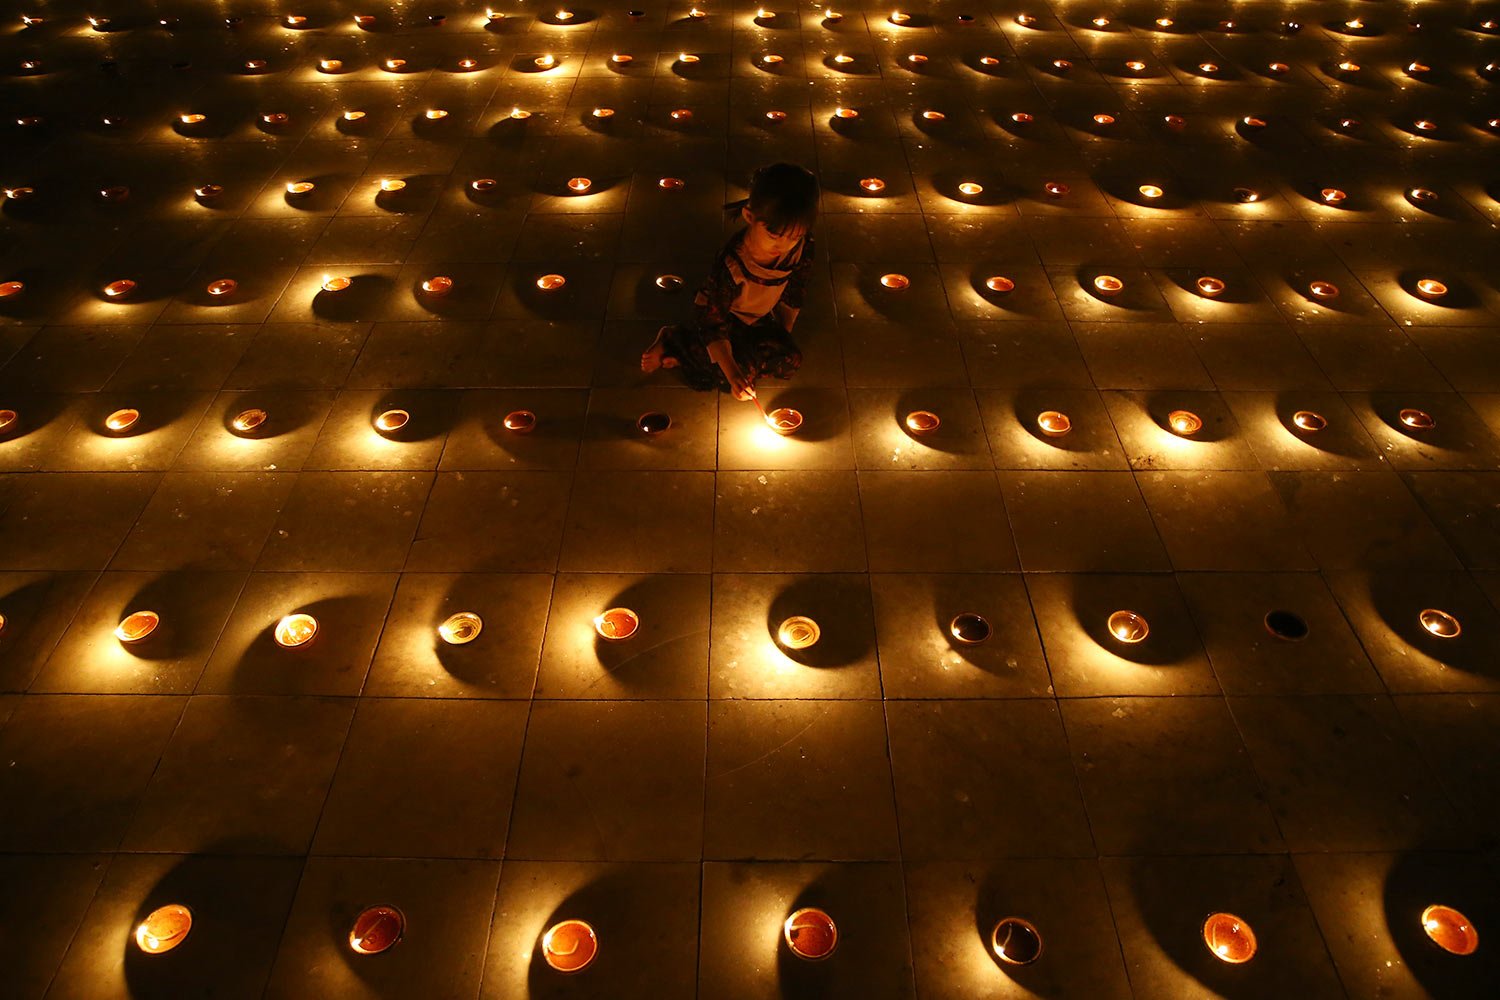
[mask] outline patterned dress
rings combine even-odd
[[[746,230],[741,230],[721,249],[710,272],[693,300],[697,312],[693,323],[663,328],[661,338],[665,355],[675,358],[687,383],[696,390],[729,389],[727,379],[707,351],[712,342],[728,339],[735,359],[752,383],[764,375],[786,380],[800,367],[802,356],[789,332],[801,309],[806,284],[812,269],[814,246],[810,233],[772,266],[759,265],[742,252]]]

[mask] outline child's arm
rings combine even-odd
[[[812,273],[814,256],[814,243],[813,238],[810,233],[805,239],[801,257],[788,279],[781,297],[773,311],[776,317],[786,331],[790,333],[803,306],[806,286]]]
[[[719,366],[735,397],[742,401],[754,398],[754,389],[734,358],[729,336],[732,320],[730,308],[738,293],[738,288],[720,256],[694,299],[697,310],[697,329],[710,359]]]

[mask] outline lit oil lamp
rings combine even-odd
[[[1435,131],[1438,127],[1436,122],[1426,119],[1418,119],[1413,122],[1413,125],[1417,130],[1426,132]]]
[[[859,180],[859,186],[866,192],[872,194],[877,194],[884,191],[886,184],[883,179],[876,177],[870,177]]]
[[[940,418],[934,412],[925,410],[917,410],[908,413],[904,419],[904,424],[908,432],[916,436],[926,436],[937,431],[941,423]]]
[[[572,192],[576,194],[582,194],[588,192],[592,186],[592,182],[590,178],[584,177],[574,177],[569,179],[566,183],[567,188]]]
[[[1345,29],[1352,31],[1357,31],[1363,29],[1365,23],[1359,18],[1354,18],[1345,21]]]
[[[1168,17],[1160,17],[1155,20],[1155,24],[1158,28],[1165,29],[1172,27],[1175,23],[1173,18]]]
[[[1219,72],[1220,67],[1216,64],[1212,62],[1204,62],[1199,64],[1198,68],[1202,73],[1211,75]]]
[[[1044,190],[1048,197],[1055,199],[1059,199],[1066,196],[1070,191],[1070,187],[1064,183],[1052,181],[1047,181],[1044,186]]]
[[[347,110],[342,113],[343,120],[350,122],[358,121],[366,117],[366,113],[362,110]]]
[[[670,115],[671,119],[675,121],[686,121],[692,119],[693,113],[690,109],[684,108],[679,108],[671,110]]]
[[[505,429],[516,434],[530,434],[535,428],[539,419],[533,411],[523,409],[512,411],[504,416],[503,423]]]
[[[1112,275],[1099,275],[1092,281],[1096,292],[1102,296],[1114,296],[1124,289],[1124,280]]]
[[[320,286],[322,291],[326,292],[335,293],[343,291],[350,287],[352,283],[352,279],[344,276],[325,276]]]
[[[936,110],[929,109],[922,112],[922,117],[927,120],[934,121],[942,121],[946,117],[944,113]]]
[[[1132,72],[1138,73],[1144,71],[1146,67],[1145,61],[1140,60],[1128,60],[1125,64],[1126,69]]]
[[[975,196],[983,193],[983,188],[981,184],[974,182],[963,182],[958,185],[958,189],[960,193],[966,196]]]
[[[1241,123],[1245,128],[1258,130],[1266,127],[1268,123],[1266,119],[1259,116],[1248,115],[1241,118]]]
[[[454,287],[454,282],[451,277],[439,275],[424,280],[421,285],[422,292],[430,298],[439,298],[448,295]]]
[[[648,436],[654,436],[662,433],[669,429],[672,422],[669,414],[659,411],[647,411],[639,416],[637,420],[637,428],[644,434]]]
[[[1361,67],[1356,62],[1345,60],[1337,63],[1337,69],[1342,72],[1349,73],[1358,72]]]
[[[24,292],[26,286],[23,282],[16,280],[0,282],[0,300],[15,298]]]
[[[784,649],[798,651],[809,648],[817,643],[821,636],[821,630],[816,621],[806,616],[794,616],[788,618],[781,623],[777,631],[777,641]]]
[[[779,435],[788,436],[797,432],[805,421],[800,411],[787,407],[778,407],[765,414],[765,420],[768,426]]]
[[[27,186],[18,186],[4,189],[4,195],[7,200],[18,201],[26,200],[35,194],[34,188]]]
[[[832,955],[838,943],[837,926],[829,914],[818,908],[803,908],[792,913],[783,923],[783,937],[790,952],[798,958],[809,961],[818,961],[826,959]]]
[[[1246,187],[1235,187],[1232,192],[1237,202],[1244,204],[1250,204],[1260,201],[1260,194],[1257,190]]]
[[[1196,434],[1203,428],[1203,421],[1201,417],[1192,411],[1181,409],[1169,411],[1167,423],[1172,432],[1180,436],[1188,437]]]
[[[140,950],[149,955],[165,953],[181,945],[189,935],[193,922],[191,911],[185,906],[178,904],[169,904],[153,910],[134,930],[134,940]]]
[[[1448,288],[1443,282],[1432,278],[1424,278],[1417,281],[1416,286],[1421,297],[1432,300],[1439,299],[1447,294]]]
[[[281,112],[264,113],[261,117],[262,123],[271,126],[278,126],[285,125],[289,120],[289,115]]]
[[[556,290],[562,288],[566,283],[566,278],[560,274],[545,274],[536,279],[536,284],[539,289],[546,291]]]
[[[373,421],[374,429],[383,434],[388,434],[399,430],[406,426],[410,419],[410,413],[406,410],[398,408],[391,408],[383,411],[377,415]]]
[[[1300,410],[1294,413],[1292,419],[1293,424],[1300,430],[1311,433],[1324,429],[1327,425],[1327,419],[1322,415],[1314,411]]]
[[[1310,282],[1309,290],[1314,297],[1326,300],[1336,298],[1339,294],[1339,290],[1337,286],[1331,282],[1320,280]]]
[[[1422,930],[1437,947],[1448,953],[1461,956],[1471,955],[1476,951],[1479,943],[1477,930],[1464,914],[1449,906],[1434,904],[1425,908],[1421,915]]]
[[[533,115],[530,111],[522,109],[518,107],[515,107],[509,112],[508,117],[513,120],[523,120],[528,119]]]
[[[766,112],[765,117],[769,120],[775,122],[783,121],[788,117],[785,111],[772,109]]]
[[[1406,71],[1409,75],[1418,76],[1425,74],[1431,71],[1431,66],[1415,61],[1407,64]]]
[[[1063,58],[1057,58],[1052,60],[1051,65],[1058,73],[1067,73],[1072,69],[1073,65],[1071,61]]]
[[[1429,634],[1441,638],[1455,638],[1461,633],[1461,625],[1457,617],[1443,610],[1429,608],[1421,611],[1418,617],[1421,625]]]
[[[833,62],[837,64],[844,65],[853,62],[853,57],[846,54],[839,53],[833,57]]]
[[[1115,116],[1107,113],[1099,113],[1092,116],[1093,121],[1098,125],[1107,127],[1114,124],[1116,120]]]
[[[985,56],[981,56],[979,60],[980,64],[986,66],[993,66],[998,65],[1000,61],[997,57],[987,55]]]
[[[906,24],[910,21],[911,15],[907,13],[899,11],[893,11],[888,18],[891,23],[898,25]]]
[[[444,109],[429,109],[424,112],[424,117],[428,120],[433,121],[445,119],[449,116],[449,112]]]
[[[315,189],[315,183],[311,181],[302,181],[298,182],[288,182],[285,187],[288,195],[293,196],[303,196],[309,193]]]
[[[1047,437],[1061,437],[1067,435],[1071,430],[1072,426],[1070,417],[1061,411],[1051,410],[1041,411],[1037,418],[1037,424],[1040,431]]]
[[[289,14],[284,17],[284,22],[287,27],[292,28],[300,27],[306,24],[307,18],[301,15]]]
[[[1005,965],[1028,965],[1040,958],[1043,951],[1043,941],[1037,928],[1027,920],[1017,917],[1006,917],[997,922],[990,936],[991,949],[998,960]]]
[[[698,8],[694,7],[689,10],[689,17],[695,19],[707,18],[707,12]]]
[[[607,610],[593,619],[593,625],[596,632],[601,638],[611,641],[622,641],[631,637],[638,630],[640,623],[638,614],[629,608],[618,607]]]
[[[1424,431],[1433,429],[1437,425],[1434,417],[1425,411],[1414,408],[1404,408],[1399,411],[1398,418],[1403,425],[1412,430]]]
[[[487,193],[493,191],[497,186],[497,181],[492,178],[478,178],[470,182],[470,189],[477,193]]]
[[[664,291],[673,292],[680,290],[684,284],[684,280],[681,276],[673,274],[663,274],[656,277],[654,281],[656,287]]]
[[[633,62],[633,55],[625,53],[614,53],[611,57],[611,62],[617,65],[625,65]]]
[[[369,28],[375,23],[376,19],[374,15],[354,15],[354,21],[356,25],[361,28]]]
[[[906,60],[909,64],[916,65],[920,65],[928,62],[928,57],[924,54],[915,53],[907,55]]]
[[[237,283],[234,279],[222,278],[213,281],[206,286],[206,293],[213,297],[222,298],[232,294],[237,288]]]
[[[470,71],[475,70],[478,66],[477,60],[470,58],[464,58],[459,60],[458,65],[459,69],[465,71]]]
[[[1196,286],[1199,294],[1207,298],[1213,298],[1219,296],[1225,290],[1226,284],[1223,279],[1211,276],[1204,276],[1197,279]]]
[[[199,113],[184,113],[179,116],[179,122],[184,125],[193,125],[198,124],[206,120],[206,115]]]
[[[1338,123],[1339,130],[1347,131],[1352,131],[1360,128],[1361,122],[1357,119],[1345,117],[1340,119]]]
[[[1163,122],[1165,126],[1175,131],[1180,131],[1185,128],[1186,120],[1184,116],[1177,114],[1168,114],[1163,117]]]
[[[130,192],[130,187],[122,185],[115,185],[102,188],[98,191],[100,199],[109,202],[119,202],[128,199]]]
[[[342,70],[343,66],[343,61],[338,59],[324,59],[319,61],[319,68],[322,72],[329,73],[336,73]]]
[[[1014,124],[1027,125],[1034,122],[1034,117],[1031,113],[1025,112],[1016,112],[1011,114],[1010,118]]]
[[[909,287],[910,282],[908,277],[902,274],[896,273],[889,273],[881,276],[880,283],[883,287],[893,290],[901,290]]]
[[[1224,962],[1232,964],[1243,964],[1253,958],[1257,950],[1256,936],[1247,922],[1235,915],[1223,912],[1211,914],[1204,922],[1202,932],[1204,943],[1215,957]]]
[[[542,936],[541,947],[543,957],[549,967],[561,973],[574,973],[582,971],[594,960],[598,951],[598,940],[593,928],[586,922],[574,919],[562,921],[548,928]]]
[[[477,613],[465,611],[452,614],[439,625],[438,632],[441,639],[450,645],[463,645],[471,642],[479,636],[483,627],[482,619]]]
[[[1105,28],[1110,24],[1110,20],[1108,17],[1100,15],[1092,19],[1091,23],[1097,28]]]
[[[533,61],[536,66],[540,68],[550,68],[555,66],[557,61],[553,55],[549,54],[545,54],[535,58]]]
[[[197,186],[194,190],[195,198],[205,201],[214,199],[223,194],[223,187],[217,184],[210,183]]]
[[[403,179],[391,178],[386,178],[379,181],[378,185],[381,193],[394,193],[402,190],[407,186],[407,182]]]
[[[110,282],[104,286],[104,293],[110,300],[120,300],[128,297],[137,288],[137,284],[134,280],[126,279],[119,279]]]
[[[387,71],[394,72],[398,72],[406,66],[407,60],[400,58],[389,58],[384,61],[384,66]]]
[[[1141,196],[1149,200],[1156,200],[1162,198],[1164,194],[1164,190],[1160,186],[1148,184],[1138,186],[1138,191]]]
[[[504,19],[505,13],[491,9],[486,11],[486,20],[490,22],[498,21]]]
[[[839,22],[843,17],[842,13],[830,10],[824,12],[823,21]]]
[[[990,291],[999,294],[1005,294],[1015,289],[1015,283],[1010,277],[996,275],[985,278],[985,287]]]
[[[592,117],[599,119],[606,119],[614,116],[615,112],[614,109],[607,107],[595,107],[591,113]]]
[[[1039,20],[1033,15],[1022,13],[1015,16],[1015,22],[1019,25],[1025,27],[1033,27]]]
[[[265,424],[269,417],[268,411],[261,408],[251,408],[239,412],[231,419],[231,429],[240,434],[251,434]]]
[[[310,643],[317,634],[318,624],[315,618],[305,613],[297,613],[281,617],[273,631],[274,642],[285,648],[296,648]]]
[[[754,20],[773,20],[776,16],[775,11],[770,11],[764,8],[759,8],[754,16]]]
[[[1407,197],[1412,201],[1416,203],[1430,203],[1438,200],[1438,196],[1436,192],[1425,188],[1415,187],[1407,190]]]
[[[967,645],[975,645],[985,641],[992,635],[992,629],[988,621],[978,613],[966,612],[955,616],[949,624],[949,633],[957,642]]]
[[[395,946],[402,938],[405,928],[405,916],[395,907],[382,905],[366,908],[357,916],[348,933],[349,948],[359,954],[379,954]]]
[[[835,109],[834,116],[841,119],[854,119],[859,117],[859,113],[857,109],[841,107]]]
[[[1287,64],[1283,62],[1273,62],[1268,65],[1268,69],[1271,73],[1280,75],[1289,72],[1291,67]]]
[[[572,20],[575,16],[572,11],[564,9],[559,9],[554,15],[555,20],[564,22]]]
[[[265,59],[257,58],[253,58],[245,61],[243,65],[246,72],[259,72],[265,70],[268,64]]]
[[[685,182],[682,178],[668,177],[663,177],[658,180],[658,187],[666,191],[680,190],[685,186]]]
[[[111,23],[111,19],[107,17],[102,17],[90,16],[86,18],[88,22],[96,31],[102,31],[107,30]]]
[[[1117,641],[1128,644],[1134,644],[1143,641],[1149,634],[1149,624],[1145,617],[1136,612],[1128,610],[1118,610],[1111,614],[1107,621],[1107,626],[1111,634]]]
[[[116,638],[123,643],[135,643],[143,640],[153,633],[160,623],[160,617],[157,612],[148,610],[135,611],[121,621],[114,631]]]
[[[679,53],[677,57],[677,62],[685,64],[693,64],[700,61],[700,55],[689,53]]]

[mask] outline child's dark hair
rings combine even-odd
[[[782,162],[757,168],[752,175],[748,198],[725,205],[726,212],[737,212],[747,205],[758,221],[764,224],[771,233],[779,235],[796,228],[811,229],[818,214],[819,186],[814,174],[797,164]]]

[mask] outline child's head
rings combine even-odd
[[[744,218],[758,242],[767,248],[784,252],[791,249],[811,228],[817,217],[819,189],[816,177],[803,167],[790,163],[777,163],[759,168],[752,175],[748,200],[742,210]]]

